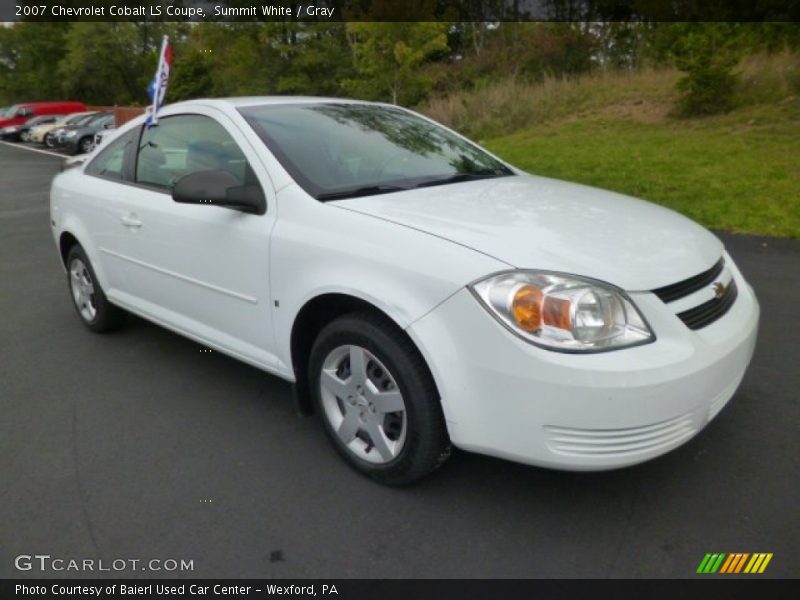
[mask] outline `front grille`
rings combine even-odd
[[[712,323],[726,314],[736,300],[738,292],[735,281],[732,277],[729,270],[725,268],[724,257],[720,259],[714,266],[704,272],[679,282],[653,290],[651,291],[665,303],[674,302],[690,296],[702,290],[712,288],[714,297],[700,304],[687,309],[686,305],[692,300],[680,301],[674,310],[682,310],[675,314],[692,330],[700,329]],[[701,295],[708,299],[709,293],[705,292]]]
[[[732,278],[729,284],[721,295],[688,310],[676,314],[690,329],[695,330],[706,326],[720,318],[731,308],[737,297],[738,291],[735,281]]]
[[[660,451],[676,445],[692,436],[697,431],[690,413],[666,421],[639,427],[620,429],[581,429],[550,426],[545,426],[548,444],[553,451],[562,454],[587,457],[619,457],[634,454]]]
[[[653,291],[662,301],[666,303],[674,301],[689,295],[713,283],[723,270],[725,260],[721,258],[713,267],[706,271],[683,281],[659,288]]]

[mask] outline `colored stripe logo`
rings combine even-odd
[[[749,574],[764,573],[767,566],[773,557],[773,553],[707,553],[704,557],[697,569],[696,573],[701,574],[741,574],[739,573]]]

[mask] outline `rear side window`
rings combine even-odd
[[[141,128],[136,127],[108,144],[86,167],[85,174],[120,181],[130,181],[127,167],[130,163]]]
[[[179,115],[160,119],[157,125],[146,129],[142,134],[136,166],[136,183],[171,191],[177,181],[186,175],[203,171],[224,170],[229,172],[243,185],[254,183],[254,176],[242,151],[224,127],[210,117],[199,115]]]

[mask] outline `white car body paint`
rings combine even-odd
[[[674,304],[666,304],[648,290],[679,282],[709,269],[725,253],[719,240],[701,227],[670,210],[618,194],[516,172],[513,177],[463,183],[322,203],[299,187],[236,109],[255,104],[326,101],[318,98],[243,98],[224,100],[200,100],[168,106],[159,115],[200,114],[213,118],[227,130],[249,161],[268,199],[266,215],[247,214],[220,207],[177,204],[165,193],[87,175],[83,164],[56,176],[51,192],[51,217],[56,244],[65,233],[74,236],[84,248],[110,301],[150,320],[285,379],[294,381],[290,338],[296,315],[308,301],[327,293],[346,294],[372,304],[408,333],[426,360],[437,384],[451,439],[458,447],[527,463],[566,469],[606,469],[650,459],[687,441],[718,413],[735,391],[753,354],[759,311],[755,295],[727,254],[721,279],[738,285],[738,298],[728,313],[702,329],[691,331],[675,314],[714,297],[710,289],[700,290]],[[531,345],[502,327],[468,290],[467,285],[490,274],[515,268],[556,271],[602,280],[627,291],[655,333],[654,343],[596,354],[566,354]],[[115,138],[143,122],[141,117],[121,127]]]

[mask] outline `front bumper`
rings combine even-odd
[[[12,132],[0,132],[0,140],[7,141],[19,141],[21,132],[19,130]]]
[[[643,346],[596,354],[564,354],[536,347],[507,332],[464,288],[407,329],[430,365],[439,390],[451,440],[459,448],[526,463],[570,470],[599,470],[626,466],[648,460],[675,448],[694,436],[722,409],[735,392],[750,361],[756,341],[759,309],[755,295],[731,261],[732,272],[741,293],[727,314],[705,328],[693,332],[654,294],[647,292],[630,294],[656,333],[657,341]]]
[[[56,141],[56,146],[57,148],[70,154],[76,154],[78,149],[78,144],[80,137],[76,136],[70,137],[60,136]]]

